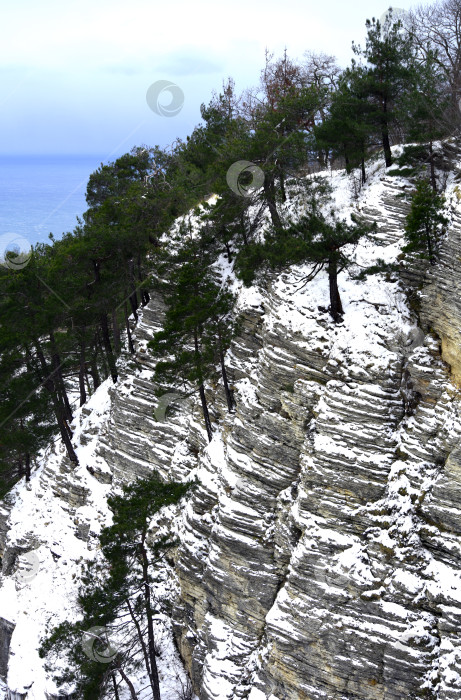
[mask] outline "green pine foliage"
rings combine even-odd
[[[178,250],[166,255],[161,274],[168,276],[168,281],[162,285],[166,307],[165,319],[162,330],[156,333],[149,346],[155,356],[159,358],[156,366],[154,380],[166,391],[177,388],[199,390],[207,435],[211,441],[212,431],[204,385],[206,380],[216,375],[216,357],[220,359],[224,385],[229,409],[231,409],[227,387],[227,375],[224,364],[224,355],[235,332],[235,323],[231,316],[234,300],[233,295],[224,289],[215,281],[211,267],[212,259],[210,252],[212,240],[205,227],[197,238],[183,226],[182,232],[183,240],[178,241]]]
[[[367,34],[365,48],[352,44],[355,54],[365,59],[367,65],[362,72],[361,79],[363,94],[367,96],[373,109],[371,118],[380,137],[387,167],[392,164],[392,156],[390,142],[391,130],[401,119],[402,111],[401,100],[410,87],[413,75],[412,69],[415,53],[411,34],[403,30],[402,21],[394,21],[392,17],[392,9],[390,8],[384,25],[374,19],[366,21]]]
[[[329,280],[330,304],[329,311],[335,323],[341,320],[343,312],[337,281],[338,275],[352,263],[351,254],[354,247],[362,237],[371,235],[376,227],[366,225],[357,218],[351,225],[337,218],[333,210],[328,218],[314,206],[310,212],[280,231],[270,231],[263,243],[256,244],[249,249],[254,255],[238,259],[237,269],[240,276],[247,284],[254,280],[257,268],[253,266],[258,262],[260,267],[265,265],[274,270],[280,270],[289,265],[307,262],[312,264],[311,269],[303,283],[307,283],[318,275],[321,270],[326,269]]]
[[[429,259],[431,263],[435,265],[441,238],[449,221],[442,213],[446,199],[434,191],[428,179],[420,179],[417,184],[411,199],[411,207],[406,219],[405,232],[406,244],[403,248],[404,252],[414,254],[418,257]]]
[[[161,700],[157,667],[158,641],[155,637],[155,617],[162,608],[164,602],[155,599],[152,593],[159,563],[177,543],[168,535],[150,539],[149,530],[153,518],[162,508],[178,503],[190,488],[190,484],[162,482],[155,472],[149,478],[141,479],[123,488],[122,494],[110,497],[107,502],[113,514],[113,523],[102,530],[100,537],[100,559],[87,564],[82,579],[77,602],[80,619],[74,623],[67,621],[54,628],[41,643],[40,656],[46,658],[48,671],[54,671],[58,685],[68,684],[73,687],[76,697],[86,700],[113,697],[125,687],[130,690],[130,675],[141,669],[147,675],[154,700]],[[86,632],[98,627],[103,629],[94,643],[89,645],[92,655],[85,652]],[[58,675],[54,670],[56,658],[63,669]],[[98,655],[111,658],[98,662]]]
[[[394,20],[390,10],[384,26],[373,19],[366,22],[365,48],[353,46],[357,59],[341,72],[332,58],[319,55],[303,63],[267,54],[259,85],[238,95],[232,78],[201,109],[202,121],[184,141],[178,139],[167,149],[143,144],[91,174],[87,189],[87,210],[72,232],[35,247],[29,263],[17,271],[0,265],[0,490],[5,493],[18,478],[29,478],[40,451],[52,435],[63,441],[71,466],[78,461],[71,426],[76,406],[82,406],[108,376],[117,383],[121,363],[136,352],[131,328],[153,291],[163,297],[166,307],[165,324],[150,347],[158,359],[156,377],[160,390],[180,387],[199,392],[209,439],[212,435],[208,404],[210,392],[224,389],[228,410],[234,410],[233,392],[227,378],[226,354],[238,328],[233,310],[234,298],[215,271],[221,256],[247,285],[261,272],[307,261],[329,275],[332,317],[340,321],[342,308],[336,279],[350,260],[350,244],[366,233],[359,222],[347,228],[336,215],[326,217],[321,188],[313,186],[315,178],[305,176],[313,168],[344,164],[347,173],[365,183],[370,155],[392,162],[391,143],[406,144],[394,174],[428,176],[433,191],[432,200],[425,185],[418,185],[406,230],[408,254],[425,255],[435,262],[439,238],[446,224],[441,212],[436,141],[448,135],[452,118],[454,75],[436,53],[416,39],[415,26],[409,30]],[[228,168],[242,159],[257,167],[259,187],[244,190],[252,175],[241,174],[242,190],[228,185]],[[201,204],[199,230],[193,237],[184,226],[178,242],[171,232],[173,223]],[[297,222],[290,219],[286,202],[296,190],[308,203],[306,215]],[[213,204],[204,202],[212,194],[217,195]]]

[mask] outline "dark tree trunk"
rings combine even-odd
[[[128,598],[127,600],[127,604],[131,618],[135,626],[138,638],[141,645],[142,650],[145,664],[150,681],[153,693],[155,684],[150,665],[148,652],[142,631],[131,604]]]
[[[151,605],[150,590],[148,575],[148,559],[145,544],[145,534],[144,532],[140,546],[144,585],[143,584],[144,600],[147,620],[148,642],[149,659],[153,684],[153,700],[161,700],[160,695],[159,679],[156,658],[155,642],[153,624],[153,618]]]
[[[129,299],[133,315],[137,324],[138,318],[137,310],[139,306],[135,281],[134,260],[129,261],[129,270],[132,289]]]
[[[270,215],[273,226],[278,231],[282,229],[282,225],[280,217],[277,210],[276,204],[275,189],[275,185],[273,177],[266,174],[264,182],[264,188],[265,198],[268,205]]]
[[[337,281],[337,257],[335,253],[329,257],[328,263],[329,290],[330,294],[330,313],[335,323],[338,323],[341,319],[343,312]]]
[[[363,155],[361,161],[361,182],[362,186],[364,183],[365,185],[366,179],[365,159]]]
[[[127,336],[128,341],[129,351],[132,354],[136,353],[135,352],[134,344],[133,344],[130,326],[129,324],[129,320],[127,307],[127,303],[125,302],[124,306],[125,314],[125,320]]]
[[[282,200],[283,203],[285,203],[287,199],[286,195],[285,186],[285,180],[283,170],[280,170],[280,185]]]
[[[120,332],[117,315],[117,311],[115,308],[112,312],[112,324],[114,343],[114,349],[117,356],[120,354],[121,346]]]
[[[211,422],[208,409],[203,382],[200,382],[199,387],[199,391],[201,402],[203,415],[208,438],[210,443],[212,439],[212,433]],[[197,373],[199,377],[201,374],[201,359],[199,347],[197,330],[194,330],[194,342],[195,358]]]
[[[132,313],[137,324],[138,320],[138,316],[137,311],[138,305],[137,300],[137,296],[136,292],[135,292],[130,295],[129,299]]]
[[[384,152],[386,167],[389,167],[393,163],[391,150],[389,137],[388,124],[387,101],[388,100],[384,99],[382,104],[383,108],[382,123],[382,143]]]
[[[352,169],[350,164],[350,160],[345,147],[344,148],[344,154],[346,173],[349,174],[350,174]]]
[[[116,383],[118,379],[118,376],[115,359],[110,339],[109,329],[107,317],[107,313],[103,312],[100,317],[100,323],[103,342],[104,347],[108,363],[111,376],[114,383]]]
[[[240,215],[240,221],[242,237],[245,248],[246,247],[248,246],[248,240],[246,232],[245,218],[242,211]]]
[[[118,693],[118,688],[116,680],[115,673],[111,673],[114,691],[114,696],[115,700],[120,700],[119,691]]]
[[[219,350],[221,369],[225,391],[226,399],[229,413],[230,411],[231,413],[235,405],[233,394],[229,387],[226,368],[225,366],[224,353],[222,347],[221,336],[218,330],[219,336]]]
[[[118,670],[129,689],[131,698],[133,700],[138,700],[133,684],[124,671],[120,666]]]
[[[232,255],[228,241],[223,244],[225,245],[228,261],[230,264],[232,261]]]
[[[431,184],[432,188],[435,193],[437,192],[437,184],[435,170],[434,156],[433,149],[433,144],[431,139],[429,146],[430,158],[429,157],[430,165],[430,174]]]
[[[67,421],[72,421],[73,418],[72,411],[68,397],[61,369],[62,363],[57,348],[54,333],[50,332],[51,353],[52,369],[53,367],[55,385],[64,409],[64,416]]]
[[[427,247],[428,249],[429,258],[431,265],[435,265],[435,257],[434,257],[432,241],[430,228],[426,226],[426,231],[425,231]]]
[[[93,383],[93,393],[101,384],[97,362],[98,349],[100,345],[99,338],[99,331],[96,329],[96,333],[89,351],[90,358],[89,362],[86,366],[86,371],[91,375]]]
[[[43,385],[50,394],[52,401],[54,411],[60,433],[66,448],[69,459],[76,464],[78,464],[78,459],[71,442],[64,414],[63,407],[59,400],[58,394],[53,376],[53,372],[49,373],[45,358],[38,339],[35,339],[35,346],[44,378]]]
[[[98,387],[99,387],[101,383],[99,375],[99,373],[97,365],[96,354],[95,355],[91,357],[91,362],[90,360],[91,368],[90,372],[93,382],[93,391],[96,391]]]
[[[201,401],[203,415],[204,417],[205,425],[209,442],[211,442],[212,438],[212,432],[211,423],[209,415],[205,392],[203,384],[200,384],[199,388],[199,392]]]
[[[25,479],[27,483],[30,482],[31,472],[31,468],[30,464],[31,462],[31,458],[29,453],[26,453],[25,460]]]
[[[79,382],[80,402],[80,406],[83,406],[86,402],[87,399],[85,383],[86,366],[85,353],[85,345],[83,340],[80,344],[79,363]]]

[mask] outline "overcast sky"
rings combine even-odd
[[[207,0],[164,0],[160,3],[152,0],[19,0],[15,3],[2,0],[0,6],[0,107],[2,126],[0,133],[0,154],[31,153],[96,154],[106,157],[117,156],[142,143],[165,146],[177,137],[184,138],[200,120],[200,103],[209,101],[213,87],[219,91],[226,76],[234,77],[238,90],[257,84],[266,47],[278,57],[286,46],[290,57],[301,59],[306,49],[335,55],[343,67],[350,62],[352,40],[364,44],[366,17],[383,15],[389,4],[381,0],[234,0],[225,4]],[[150,109],[146,101],[146,93],[150,85],[161,80],[176,84],[184,95],[184,105],[175,116],[161,116]],[[399,0],[395,7],[408,9],[416,3]],[[171,96],[167,91],[159,100],[167,106]]]

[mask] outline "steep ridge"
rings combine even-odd
[[[199,484],[182,508],[167,515],[180,540],[172,586],[174,635],[200,700],[356,699],[455,698],[461,694],[460,661],[461,647],[460,514],[460,399],[456,374],[450,375],[448,346],[455,352],[461,306],[456,269],[460,237],[455,162],[449,188],[453,220],[444,242],[440,265],[403,271],[404,286],[397,274],[377,275],[360,282],[344,273],[338,278],[345,314],[343,323],[334,325],[329,317],[327,277],[321,274],[307,286],[303,282],[309,266],[296,266],[280,275],[270,274],[248,290],[234,282],[244,326],[227,357],[236,400],[236,413],[228,414],[222,386],[207,387],[215,438],[208,446],[197,400],[175,401],[175,411],[153,415],[158,402],[152,380],[154,364],[145,345],[162,321],[162,305],[153,297],[136,328],[136,357],[122,365],[120,385],[106,384],[78,414],[76,432],[81,467],[72,470],[58,442],[34,474],[30,490],[17,486],[0,528],[4,533],[0,615],[8,637],[13,624],[10,653],[0,664],[8,663],[9,697],[33,700],[57,697],[35,652],[37,641],[48,623],[58,622],[72,610],[80,561],[95,556],[96,534],[109,517],[105,500],[110,491],[156,468],[165,478],[198,478]],[[379,224],[375,240],[360,243],[355,253],[358,267],[399,257],[407,202],[396,196],[409,189],[409,181],[388,177],[378,165],[357,199],[350,195],[348,179],[340,173],[331,177],[341,215],[354,211]],[[41,567],[35,579],[19,585],[12,575],[20,552],[36,550]],[[168,647],[161,666],[166,699],[178,697],[168,666],[176,659],[173,647]],[[408,279],[419,288],[421,331],[408,304]]]
[[[458,636],[461,588],[459,574],[456,489],[459,395],[440,356],[438,341],[430,332],[424,335],[412,329],[406,300],[396,281],[341,282],[341,294],[347,305],[343,324],[334,328],[324,310],[327,305],[325,279],[293,295],[301,270],[268,281],[267,290],[246,316],[251,347],[239,342],[233,349],[237,410],[233,424],[222,431],[222,448],[211,450],[202,489],[186,514],[185,531],[178,564],[182,595],[175,622],[181,648],[202,698],[346,698],[459,697]],[[373,256],[395,260],[408,204],[396,197],[408,184],[384,176],[366,189],[358,206],[364,216],[379,221],[378,246],[364,244],[357,261],[371,264]],[[444,259],[454,260],[448,237]]]

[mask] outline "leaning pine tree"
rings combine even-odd
[[[326,270],[328,275],[330,304],[329,311],[334,323],[340,322],[344,313],[338,286],[338,275],[353,263],[352,253],[355,246],[363,236],[367,236],[376,230],[376,225],[369,225],[355,217],[351,224],[337,218],[333,211],[328,219],[314,204],[310,212],[280,231],[271,230],[266,234],[265,243],[255,243],[249,253],[237,260],[238,275],[248,284],[253,280],[257,267],[267,264],[274,270],[280,270],[292,264],[311,263],[311,269],[303,279],[301,288],[316,277],[322,270]]]
[[[187,389],[191,387],[199,392],[206,431],[210,442],[212,438],[212,428],[204,386],[206,379],[215,375],[217,361],[219,357],[228,406],[231,411],[233,402],[229,389],[224,361],[224,354],[228,347],[235,328],[231,318],[234,297],[215,282],[210,265],[212,261],[207,248],[209,242],[204,237],[186,240],[175,255],[171,256],[164,269],[164,273],[168,271],[169,280],[164,285],[164,299],[167,306],[163,329],[154,335],[149,347],[159,359],[156,366],[154,380],[166,391],[183,387]]]
[[[113,513],[113,524],[103,529],[100,536],[101,558],[86,565],[77,601],[81,619],[73,623],[66,621],[53,629],[41,645],[40,656],[47,658],[46,669],[65,668],[55,680],[60,685],[66,683],[73,687],[75,696],[82,700],[93,700],[128,697],[134,700],[138,697],[130,674],[142,667],[154,700],[161,700],[157,660],[158,652],[155,636],[155,616],[160,603],[154,599],[153,593],[156,574],[155,568],[175,541],[165,535],[153,541],[149,537],[149,528],[153,517],[162,507],[176,504],[187,491],[191,485],[179,483],[165,483],[155,474],[124,487],[122,494],[108,498],[108,504]]]

